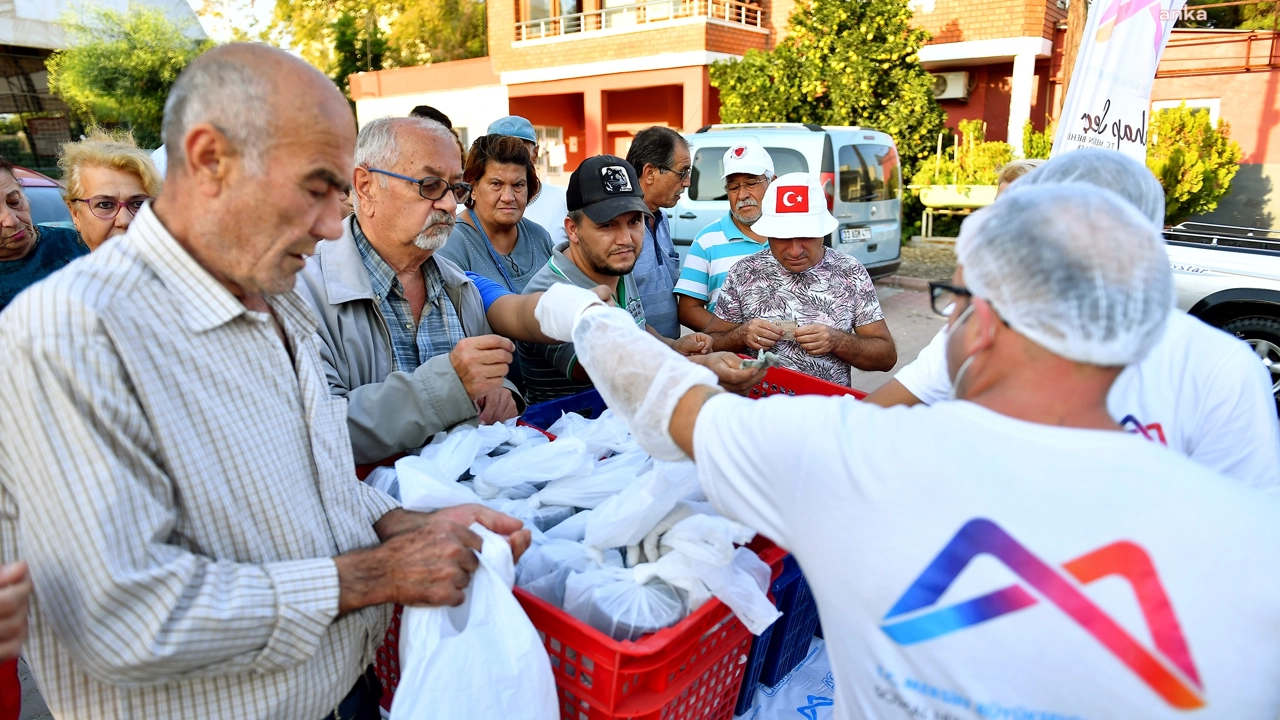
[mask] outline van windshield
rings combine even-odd
[[[890,200],[898,197],[900,181],[899,159],[895,147],[875,144],[841,146],[839,153],[839,199],[843,202],[864,202]]]
[[[723,156],[729,147],[704,147],[696,150],[693,160],[693,168],[688,195],[690,201],[722,201],[727,200],[722,177],[723,169]],[[780,176],[791,172],[808,172],[808,165],[803,153],[789,148],[766,147],[775,166],[775,174]]]

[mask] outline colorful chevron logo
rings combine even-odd
[[[1159,423],[1153,423],[1145,425],[1133,415],[1126,415],[1119,424],[1124,429],[1135,434],[1139,434],[1149,441],[1158,442],[1167,447],[1168,443],[1161,424]]]
[[[988,554],[1001,561],[1044,599],[1073,619],[1171,706],[1187,710],[1205,706],[1203,686],[1170,603],[1148,554],[1138,545],[1128,541],[1115,542],[1062,564],[1061,572],[1034,555],[991,520],[976,518],[966,523],[888,612],[881,627],[890,638],[902,645],[920,643],[1036,605],[1042,600],[1018,584],[948,607],[917,613],[934,605],[976,555]],[[1088,584],[1113,574],[1129,581],[1155,643],[1154,651],[1142,645],[1072,583]],[[914,616],[889,622],[906,615]]]

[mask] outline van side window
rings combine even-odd
[[[850,203],[890,200],[898,198],[900,181],[899,159],[895,147],[873,144],[841,146],[839,153],[839,200]]]
[[[723,170],[723,156],[729,147],[703,147],[696,150],[693,157],[693,167],[688,195],[690,201],[723,201],[728,199],[724,189],[724,181],[721,177]],[[788,173],[799,172],[808,172],[808,165],[803,153],[790,148],[766,147],[774,163],[776,175],[780,176]]]

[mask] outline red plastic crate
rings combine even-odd
[[[781,367],[770,367],[761,382],[749,391],[748,396],[752,398],[760,398],[779,394],[794,395],[824,395],[829,396],[850,395],[860,400],[866,397],[867,393],[848,387],[840,385],[793,370]]]
[[[727,607],[714,598],[679,623],[633,642],[614,640],[518,587],[514,592],[545,643],[556,678],[561,720],[726,720],[732,717],[752,636]],[[775,578],[781,571],[785,552],[764,541],[752,546],[771,567]]]

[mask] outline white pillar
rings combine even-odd
[[[1008,143],[1012,146],[1014,157],[1021,157],[1023,153],[1023,128],[1030,115],[1035,75],[1036,54],[1022,53],[1014,56],[1010,107],[1008,125]]]

